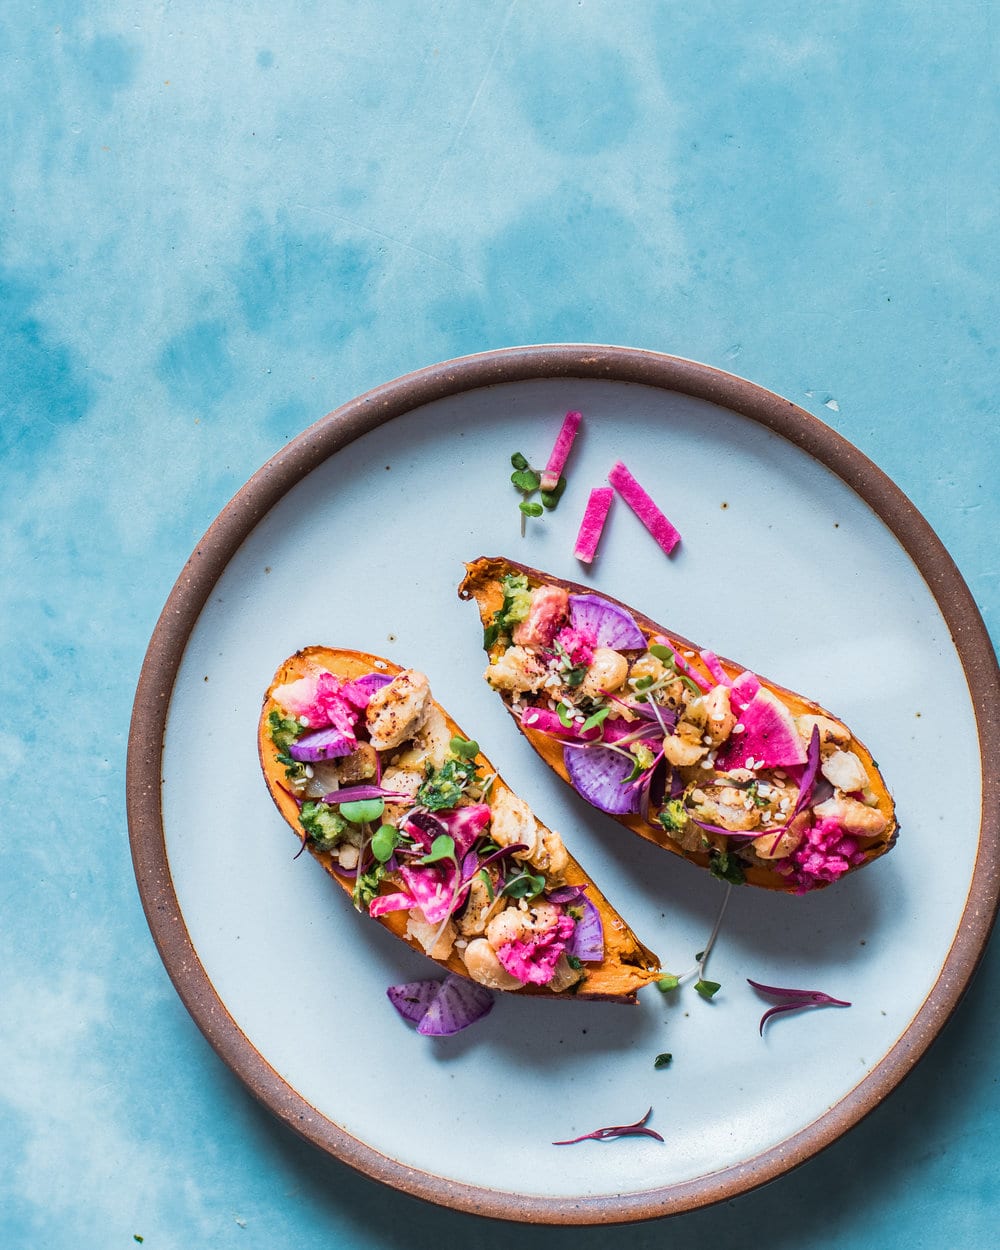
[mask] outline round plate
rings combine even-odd
[[[261,1101],[294,1130],[362,1172],[437,1203],[494,1216],[550,1223],[630,1222],[730,1199],[795,1167],[852,1127],[903,1079],[953,1011],[984,949],[998,900],[997,727],[1000,687],[993,650],[969,592],[942,545],[905,496],[862,454],[808,413],[748,382],[689,361],[617,347],[555,346],[503,350],[435,366],[377,388],[322,419],[271,459],[228,504],[188,561],[159,619],[140,678],[129,742],[128,809],[135,872],[151,930],[178,992],[211,1044]],[[668,996],[649,986],[637,1007],[500,996],[490,1017],[453,1039],[422,1039],[393,1013],[384,988],[437,970],[356,912],[307,857],[271,805],[256,763],[255,728],[262,695],[280,661],[303,645],[324,644],[372,651],[428,673],[435,695],[578,856],[668,970],[682,974],[705,943],[725,888],[706,873],[646,844],[583,803],[531,753],[484,682],[479,619],[456,595],[464,561],[498,553],[605,590],[672,628],[830,707],[871,747],[896,798],[902,833],[892,854],[829,889],[799,898],[736,889],[708,973],[723,989],[708,1003],[687,986]],[[669,561],[624,504],[616,502],[594,568],[581,571],[570,554],[587,496],[617,459],[625,460],[684,535]],[[516,450],[543,464],[567,409],[585,413],[562,503],[521,535],[508,458]],[[830,992],[854,1006],[780,1016],[758,1035],[762,1003],[745,978]],[[557,1147],[553,1141],[640,1118],[649,1106],[663,1144],[644,1137]]]

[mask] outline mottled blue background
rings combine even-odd
[[[146,644],[165,597],[191,548],[230,495],[282,443],[338,403],[414,367],[491,347],[558,340],[623,343],[695,358],[742,374],[809,408],[863,449],[914,499],[956,558],[994,634],[1000,629],[997,378],[998,13],[988,3],[673,3],[248,0],[242,4],[6,1],[0,21],[0,434],[4,568],[0,1014],[0,1244],[16,1248],[165,1248],[218,1247],[524,1247],[980,1247],[993,1244],[1000,1205],[996,1011],[1000,965],[990,952],[973,993],[912,1078],[861,1127],[798,1173],[734,1203],[664,1223],[604,1231],[518,1230],[432,1209],[359,1178],[282,1130],[216,1059],[174,993],[150,940],[131,872],[124,813],[124,754],[131,699]]]

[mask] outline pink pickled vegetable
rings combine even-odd
[[[731,707],[735,714],[740,714],[760,688],[760,681],[752,672],[745,670],[732,682],[731,693]]]
[[[517,938],[500,944],[496,952],[499,961],[506,971],[523,983],[545,985],[552,980],[556,963],[566,947],[574,932],[575,926],[571,918],[561,913],[554,925],[525,939]]]
[[[394,911],[409,910],[417,905],[414,897],[406,892],[401,891],[393,893],[375,896],[369,905],[369,915],[376,918]]]
[[[717,655],[713,652],[707,649],[699,652],[700,658],[711,675],[718,685],[732,686],[732,681],[721,664]]]
[[[638,517],[665,553],[669,556],[680,540],[681,535],[656,504],[623,463],[618,461],[608,475],[608,480]]]
[[[352,680],[344,685],[341,692],[345,699],[353,706],[359,709],[365,709],[372,696],[377,690],[390,683],[392,679],[386,674],[377,673],[373,672]]]
[[[545,492],[555,491],[567,460],[582,419],[582,413],[570,410],[566,415],[545,469],[541,475],[540,489]]]
[[[571,626],[593,638],[596,646],[609,647],[618,650],[646,650],[646,638],[629,612],[623,608],[596,595],[569,595]]]
[[[599,487],[591,490],[586,508],[581,523],[574,550],[574,557],[584,563],[592,563],[596,556],[598,547],[614,496],[612,487]]]
[[[654,639],[655,644],[665,647],[671,654],[676,669],[692,680],[702,691],[707,692],[711,689],[711,684],[680,655],[665,636],[657,635]]]
[[[726,770],[739,767],[754,769],[789,767],[808,763],[807,752],[788,708],[771,692],[761,687],[739,714],[742,731],[737,732],[736,727],[717,757],[718,768]]]

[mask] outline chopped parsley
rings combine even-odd
[[[454,809],[461,799],[467,786],[475,779],[478,770],[472,760],[452,757],[446,760],[444,764],[437,770],[429,761],[425,767],[426,777],[416,792],[416,802],[431,811]]]
[[[489,650],[502,634],[509,634],[513,625],[526,618],[530,609],[530,600],[531,592],[526,575],[521,574],[506,574],[501,580],[503,603],[494,615],[494,621],[484,629],[484,648]]]
[[[300,822],[310,841],[320,849],[329,850],[338,845],[348,827],[347,821],[333,807],[320,801],[309,800],[303,804],[299,814]]]
[[[356,879],[353,894],[354,905],[357,909],[368,908],[372,900],[378,893],[381,882],[387,871],[385,864],[376,862],[365,873],[359,873]]]
[[[274,744],[282,754],[287,754],[288,750],[292,743],[304,733],[305,728],[297,718],[282,716],[278,710],[272,710],[269,714],[268,719],[269,733]]]

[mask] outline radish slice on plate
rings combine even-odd
[[[669,555],[680,541],[681,535],[623,463],[618,461],[608,475],[608,480],[639,518],[664,552]]]
[[[570,411],[566,415],[545,469],[541,475],[540,488],[543,492],[553,492],[557,487],[582,419],[582,414],[577,411]]]
[[[574,549],[574,557],[584,563],[592,563],[596,556],[598,547],[615,493],[611,487],[598,487],[591,490]]]

